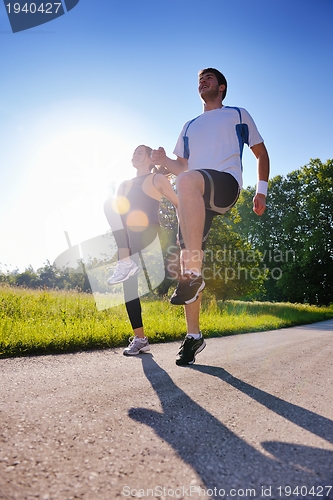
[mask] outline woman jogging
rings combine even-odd
[[[150,155],[153,150],[147,146],[141,145],[135,149],[132,159],[132,165],[137,171],[136,177],[121,184],[118,190],[116,199],[108,199],[104,205],[104,211],[113,233],[118,249],[118,262],[112,275],[108,280],[109,285],[123,283],[125,304],[134,335],[130,340],[129,346],[122,351],[124,355],[137,355],[141,352],[146,352],[150,350],[149,342],[144,333],[141,305],[138,292],[138,279],[140,252],[151,244],[156,238],[159,232],[160,224],[158,216],[161,196],[167,197],[176,208],[179,200],[165,174],[169,173],[166,169],[162,170],[163,174],[151,163]]]

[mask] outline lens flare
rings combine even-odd
[[[129,214],[126,219],[126,223],[131,230],[131,231],[136,232],[140,232],[147,228],[149,223],[149,221],[147,215],[142,211],[138,210],[134,210],[129,213]]]
[[[112,207],[115,212],[121,215],[128,213],[130,209],[130,203],[128,199],[126,197],[122,196],[118,196],[116,199],[112,200]]]

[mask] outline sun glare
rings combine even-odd
[[[94,191],[102,191],[107,195],[109,190],[113,190],[115,185],[132,173],[130,160],[132,153],[132,147],[113,133],[96,130],[79,130],[58,136],[40,148],[34,163],[35,177],[39,178],[42,183],[46,176],[52,178],[52,182],[56,184],[60,194],[65,193],[69,195],[68,201],[76,195],[80,195]]]
[[[18,235],[26,234],[24,249],[21,244],[21,259],[16,259],[20,268],[32,262],[37,267],[47,260],[52,262],[63,252],[70,248],[97,237],[110,229],[104,213],[104,201],[115,194],[121,182],[136,176],[131,162],[132,154],[138,144],[145,143],[151,138],[151,126],[140,116],[118,104],[98,101],[61,101],[35,111],[23,120],[24,132],[24,144],[17,144],[23,151],[22,175],[17,178],[16,198],[11,200],[16,212],[12,211],[13,227]],[[5,261],[10,261],[13,257],[9,254]]]
[[[90,130],[85,129],[59,135],[41,147],[34,162],[33,172],[30,178],[39,194],[36,202],[41,203],[41,208],[48,211],[46,225],[48,245],[52,259],[56,258],[57,254],[69,247],[104,233],[109,229],[103,210],[103,204],[107,198],[114,195],[119,184],[125,179],[133,176],[132,168],[130,160],[134,149],[114,133],[94,129]]]

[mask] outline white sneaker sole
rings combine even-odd
[[[139,267],[133,269],[123,278],[116,281],[113,281],[112,277],[107,280],[107,284],[110,285],[115,285],[121,283],[125,281],[131,277],[134,276],[139,273]]]
[[[198,299],[199,294],[205,287],[205,282],[203,281],[201,285],[197,291],[194,297],[186,301],[184,301],[185,305],[190,304],[194,302]]]
[[[194,364],[196,357],[196,355],[200,353],[206,346],[206,344],[204,340],[203,343],[197,350],[194,355],[193,361],[192,361],[187,364]]]
[[[139,353],[144,353],[150,351],[150,346],[148,345],[143,347],[140,350],[134,353],[132,351],[132,353],[125,349],[123,352],[123,355],[128,356],[133,356],[141,354]]]

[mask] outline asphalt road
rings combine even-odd
[[[204,498],[333,499],[333,320],[311,325],[274,331],[208,339],[206,349],[199,354],[194,367],[178,367],[174,363],[179,343],[152,345],[151,353],[132,358],[123,357],[122,349],[0,360],[0,500],[37,500],[112,500],[118,498],[200,499]]]

